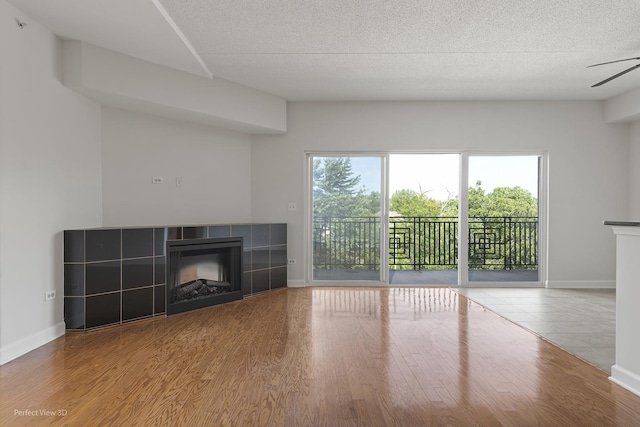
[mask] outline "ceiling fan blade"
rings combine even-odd
[[[635,69],[640,67],[640,64],[638,64],[625,70],[606,79],[591,86],[591,87],[595,87],[600,86],[610,81],[627,73]]]
[[[588,68],[603,65],[621,62],[633,60],[640,60],[640,57],[636,58],[630,58],[618,60],[607,62],[595,64],[585,67]]]

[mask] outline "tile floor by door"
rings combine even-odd
[[[571,353],[607,372],[611,372],[611,367],[615,362],[615,289],[597,289],[487,288],[455,288],[455,290],[498,314],[531,331]]]

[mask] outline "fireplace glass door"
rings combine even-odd
[[[171,314],[205,307],[242,298],[242,237],[233,237],[231,238],[176,240],[167,241],[168,262],[167,267],[167,314]]]

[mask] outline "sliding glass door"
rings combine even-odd
[[[390,154],[389,159],[389,283],[396,285],[407,284],[456,285],[458,281],[458,236],[459,230],[458,207],[460,154],[454,153],[413,153],[411,154]]]
[[[543,277],[543,235],[544,167],[544,154],[433,153],[338,155],[316,154],[308,156],[310,198],[308,236],[309,241],[308,278],[309,282],[378,282],[394,284],[482,286],[495,285],[541,286]]]
[[[386,247],[383,243],[385,210],[384,185],[386,156],[347,156],[313,155],[308,158],[311,171],[311,222],[312,264],[311,281],[386,281],[385,261]]]

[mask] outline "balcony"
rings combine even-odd
[[[389,225],[389,240],[388,244],[390,279],[392,283],[458,284],[458,217],[391,217]],[[467,258],[469,270],[469,280],[485,282],[538,281],[538,253],[539,229],[537,217],[470,217],[469,221]],[[313,246],[314,280],[343,280],[347,275],[349,279],[377,280],[380,267],[380,217],[319,217],[314,219]]]

